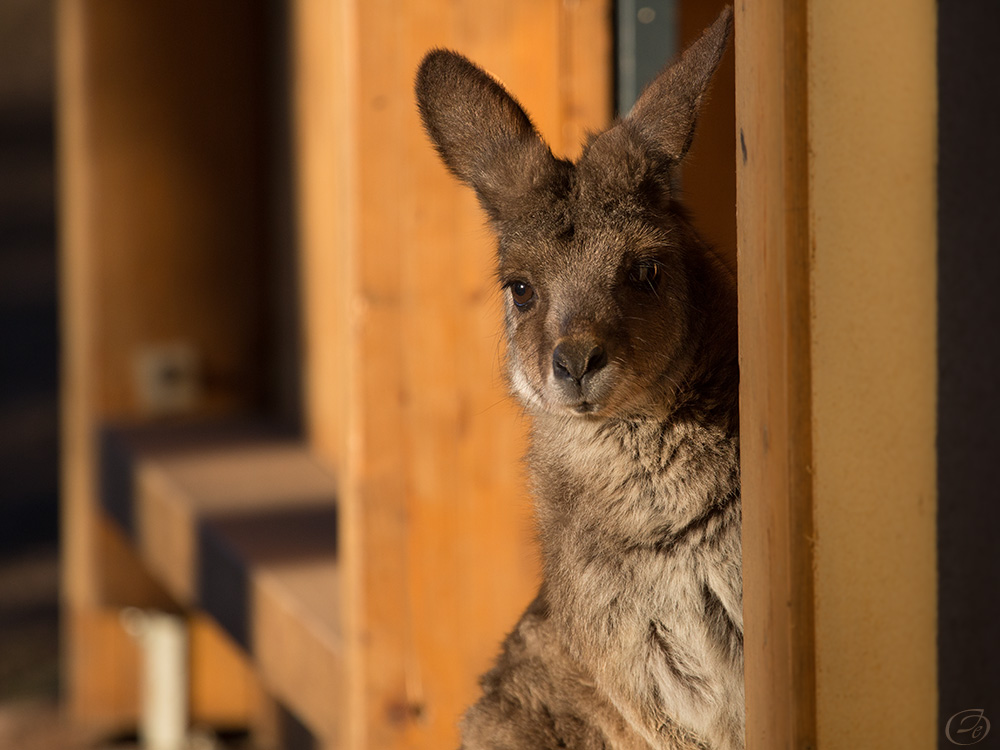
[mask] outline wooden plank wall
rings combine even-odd
[[[60,197],[63,370],[63,516],[64,680],[69,710],[75,717],[110,725],[129,725],[136,715],[136,652],[119,624],[118,606],[173,607],[97,507],[97,430],[105,420],[150,418],[135,377],[136,357],[144,348],[181,341],[199,356],[202,394],[190,411],[199,414],[231,413],[255,407],[262,398],[260,318],[263,262],[261,133],[257,127],[263,103],[251,71],[262,72],[259,13],[229,4],[207,6],[196,2],[135,4],[126,0],[63,0],[58,4]],[[196,623],[195,644],[202,658],[194,673],[195,716],[204,721],[244,722],[256,695],[255,684],[234,650],[212,626]]]
[[[605,125],[610,113],[610,8],[607,0],[471,2],[349,2],[338,4],[300,0],[295,7],[298,154],[306,321],[306,417],[313,446],[338,470],[341,482],[343,603],[348,680],[342,748],[437,748],[457,745],[457,719],[477,694],[476,677],[488,667],[502,638],[535,592],[538,566],[520,457],[525,425],[506,395],[501,373],[499,296],[492,275],[493,243],[472,194],[449,177],[421,131],[411,87],[421,55],[436,45],[456,48],[481,63],[514,91],[558,154],[576,155],[585,130]]]

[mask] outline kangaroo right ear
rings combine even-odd
[[[560,173],[557,162],[520,105],[497,81],[463,56],[446,50],[434,50],[426,55],[417,73],[416,92],[420,112],[425,129],[450,171],[476,191],[481,204],[493,220],[497,221],[523,210],[524,200],[534,189],[550,184]]]
[[[660,151],[673,162],[679,162],[686,154],[692,142],[697,116],[711,78],[726,50],[733,26],[733,11],[731,6],[726,6],[712,25],[684,51],[678,61],[661,73],[643,92],[626,119],[644,135],[648,146]]]

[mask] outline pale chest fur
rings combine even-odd
[[[743,747],[742,619],[738,439],[724,429],[689,422],[572,420],[544,417],[536,420],[531,461],[536,486],[548,601],[565,637],[567,650],[591,671],[596,684],[653,747],[666,747],[664,727],[675,721],[695,731],[714,748]]]

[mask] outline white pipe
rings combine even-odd
[[[139,732],[140,743],[144,750],[184,750],[187,742],[188,716],[188,637],[186,621],[181,617],[156,611],[129,608],[122,611],[122,621],[125,628],[136,640],[140,649],[141,667],[141,712]]]

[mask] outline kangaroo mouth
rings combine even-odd
[[[600,409],[599,404],[586,401],[583,401],[570,407],[576,414],[592,414]]]

